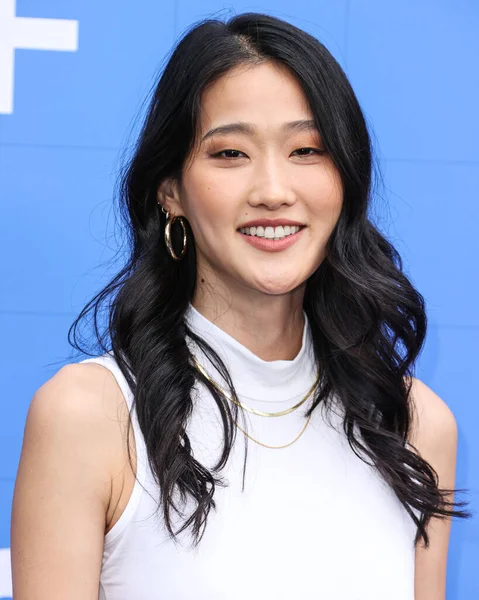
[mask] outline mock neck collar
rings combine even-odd
[[[240,399],[262,402],[289,402],[299,398],[307,392],[316,378],[317,374],[310,329],[306,313],[304,313],[304,324],[301,349],[293,360],[281,360],[265,361],[204,316],[190,304],[185,315],[188,326],[214,349],[226,365]],[[192,340],[188,339],[189,346],[196,359],[213,379],[226,390],[224,381],[214,367]]]

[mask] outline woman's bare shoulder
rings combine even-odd
[[[124,426],[119,427],[119,423],[126,423],[128,412],[120,389],[111,372],[100,364],[91,363],[71,363],[62,367],[35,392],[28,411],[25,435],[34,430],[40,432],[46,428],[61,432],[64,444],[72,443],[96,449],[96,464],[107,482],[116,470],[119,458],[122,454],[121,432]],[[110,500],[105,496],[105,502]]]
[[[427,452],[437,452],[441,454],[444,450],[445,440],[455,450],[457,439],[457,425],[455,417],[449,406],[442,398],[420,379],[412,377],[410,397],[412,404],[412,414],[410,438],[409,442]]]
[[[128,415],[127,407],[120,389],[112,373],[100,364],[91,362],[69,363],[62,367],[35,392],[28,412],[43,409],[54,418],[67,421],[86,426],[85,434],[94,434],[100,430],[105,434],[109,432],[115,435],[118,429],[118,419],[124,421]]]
[[[125,410],[121,393],[111,373],[100,365],[92,363],[71,363],[61,368],[34,393],[28,410],[19,465],[16,478],[12,511],[12,571],[15,597],[22,598],[46,596],[54,589],[54,597],[89,598],[97,597],[105,530],[112,497],[112,477],[123,455],[121,429],[118,424]]]
[[[54,394],[57,389],[64,391],[66,387],[73,398],[79,395],[83,398],[88,397],[92,402],[91,408],[101,408],[109,411],[113,408],[115,412],[118,408],[123,409],[125,404],[121,391],[111,371],[99,363],[91,362],[80,362],[78,363],[70,363],[64,366],[60,369],[44,384],[39,388],[38,393],[42,390]]]
[[[31,403],[40,402],[53,405],[51,407],[57,414],[59,420],[64,419],[83,426],[87,441],[99,445],[100,455],[107,473],[116,476],[118,472],[118,465],[123,463],[124,449],[124,436],[128,419],[128,409],[119,385],[110,370],[100,364],[92,362],[69,363],[63,367],[37,391]]]
[[[444,490],[453,490],[455,485],[458,429],[454,414],[446,402],[426,384],[417,378],[412,378],[411,399],[413,403],[413,414],[410,441],[421,457],[429,463],[436,473],[439,487]],[[426,528],[430,539],[430,546],[426,549],[421,541],[416,548],[415,563],[415,596],[418,600],[424,598],[445,598],[447,561],[451,524],[451,518],[441,519],[433,517]],[[447,496],[451,502],[454,498],[454,493]]]

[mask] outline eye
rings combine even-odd
[[[238,150],[232,149],[226,149],[209,155],[213,158],[224,158],[232,160],[242,158],[242,156],[247,156],[247,155]],[[326,154],[326,151],[321,149],[309,147],[304,147],[296,150],[292,153],[299,153],[299,156],[304,157],[308,157],[316,155],[321,155]]]
[[[317,154],[321,155],[326,153],[326,151],[325,150],[309,147],[306,147],[295,150],[293,153],[300,152],[299,156],[314,156],[312,155]],[[306,151],[305,154],[301,152]]]
[[[229,159],[242,158],[239,156],[236,155],[238,154],[242,154],[246,156],[245,154],[237,150],[231,149],[226,149],[224,150],[210,155],[214,158],[225,158]],[[229,153],[229,155],[225,156],[225,153]],[[231,154],[237,154],[232,156],[231,155]]]

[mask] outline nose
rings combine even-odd
[[[296,201],[296,195],[293,190],[291,184],[291,180],[288,174],[287,166],[283,164],[281,165],[279,160],[275,160],[273,156],[259,165],[258,163],[249,197],[249,202],[250,206],[255,207],[263,206],[270,210],[275,210],[283,206],[293,205]]]

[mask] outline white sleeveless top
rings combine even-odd
[[[303,434],[293,445],[280,449],[265,448],[249,439],[244,492],[241,488],[244,453],[244,434],[238,430],[235,446],[225,469],[220,473],[230,485],[218,488],[215,493],[216,509],[210,512],[204,536],[198,548],[192,549],[188,532],[182,534],[176,544],[166,535],[160,512],[156,513],[159,491],[147,462],[145,443],[133,410],[132,416],[138,457],[137,480],[128,504],[119,520],[105,537],[100,586],[100,599],[107,600],[320,600],[414,600],[414,550],[415,525],[393,492],[374,469],[353,454],[343,430],[340,403],[336,407],[328,423],[319,404]],[[218,352],[228,368],[240,400],[247,406],[267,412],[277,412],[296,404],[314,383],[317,374],[307,319],[300,353],[292,360],[264,361],[204,317],[191,306],[187,315],[189,325]],[[196,459],[209,469],[218,458],[223,435],[218,408],[206,388],[198,382],[193,389],[194,410],[187,429]],[[248,433],[267,445],[285,445],[296,437],[305,423],[304,411],[311,405],[309,401],[285,417],[263,417],[246,412]],[[113,373],[131,410],[132,394],[112,354],[81,361],[101,363]],[[209,374],[221,385],[222,379],[192,342],[187,340],[193,353]]]

